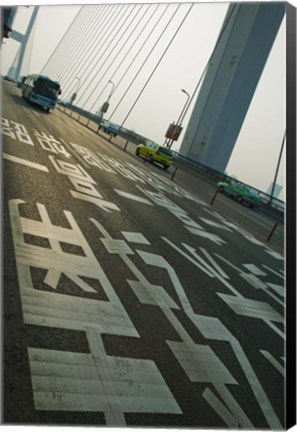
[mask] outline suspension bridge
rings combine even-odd
[[[175,47],[175,42],[179,38],[198,5],[193,3],[173,4],[118,4],[86,5],[81,7],[75,18],[40,72],[60,82],[63,90],[63,100],[73,104],[80,109],[91,113],[106,112],[106,118],[117,121],[123,126],[150,89],[151,82],[159,79],[158,72],[163,65],[169,51]],[[191,115],[180,146],[180,153],[221,172],[225,171],[270,52],[286,11],[286,6],[283,2],[275,4],[234,4],[229,6],[210,55],[206,58],[204,67],[197,76],[195,88],[182,91],[188,96],[180,116],[174,125],[177,140],[182,129],[185,116],[191,109]],[[35,7],[26,34],[22,37],[15,33],[11,36],[22,43],[11,72],[17,80],[20,74],[26,46],[38,11]],[[159,102],[157,98],[152,109],[157,112]],[[174,74],[174,70],[167,70],[168,78]],[[182,52],[177,52],[177,63]],[[168,145],[173,145],[173,138]],[[112,106],[108,108],[112,98]]]
[[[254,209],[240,196],[233,200],[219,192],[217,179],[211,171],[220,151],[228,152],[233,145],[286,12],[283,4],[230,4],[221,9],[217,34],[212,36],[211,49],[204,56],[193,86],[177,84],[181,113],[177,115],[171,106],[175,93],[163,99],[171,79],[176,80],[188,66],[183,57],[185,50],[177,48],[177,42],[184,39],[189,25],[204,25],[198,4],[110,4],[80,7],[63,36],[48,56],[39,73],[61,83],[63,100],[52,113],[22,98],[22,88],[3,80],[3,112],[1,120],[3,143],[3,242],[5,249],[3,268],[5,288],[3,292],[3,417],[6,424],[63,425],[244,429],[283,429],[291,424],[284,401],[293,399],[286,370],[296,364],[294,356],[286,356],[288,305],[293,303],[294,289],[286,290],[285,281],[292,265],[285,267],[283,213],[262,202]],[[169,124],[175,114],[174,129],[189,119],[181,145],[187,155],[203,161],[212,147],[213,157],[207,172],[188,165],[178,155],[166,170],[149,158],[140,158],[135,141],[128,141],[120,134],[114,137],[99,129],[99,114],[104,111],[104,116],[125,127],[137,111],[150,123],[166,112]],[[15,80],[26,73],[36,48],[34,38],[41,9],[35,8],[25,31],[11,35],[21,45],[10,72]],[[207,40],[195,40],[188,34],[196,61]],[[26,81],[33,81],[45,100],[48,89],[42,82],[46,79],[31,77]],[[144,103],[157,80],[159,92],[149,109]],[[52,83],[55,96],[60,89],[57,83]],[[215,144],[220,130],[222,145]],[[295,263],[294,250],[287,255]]]

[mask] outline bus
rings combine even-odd
[[[23,98],[27,99],[27,100],[47,109],[48,113],[52,109],[54,109],[61,91],[60,84],[56,81],[54,81],[43,75],[28,75],[25,79],[21,86],[22,94]]]

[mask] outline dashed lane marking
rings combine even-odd
[[[3,154],[3,158],[7,160],[27,166],[28,166],[35,169],[46,172],[49,172],[48,168],[46,166],[29,161],[25,159],[20,158],[15,156],[4,153]]]

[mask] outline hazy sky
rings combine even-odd
[[[229,3],[218,2],[214,3],[196,3],[174,43],[169,49],[153,77],[124,125],[162,144],[169,123],[177,120],[186,101],[186,97],[181,88],[192,94],[212,51],[223,22]],[[274,177],[285,128],[285,90],[286,86],[285,41],[285,19],[277,36],[240,133],[227,169],[228,174],[237,176],[240,180],[266,192]],[[31,44],[24,67],[23,73],[39,73],[54,50],[80,8],[72,2],[71,5],[44,6],[40,8],[34,32],[33,44]],[[1,52],[1,75],[6,74],[16,54],[18,43],[9,38],[3,46]],[[24,32],[33,8],[21,6],[18,10],[14,24],[15,30]],[[121,124],[138,92],[136,84],[134,92],[121,105],[111,120]],[[283,155],[277,183],[285,185],[285,158]],[[111,99],[110,115],[117,101],[116,93]],[[184,120],[184,134],[191,112],[191,107]],[[100,101],[104,103],[111,87],[107,88]],[[151,70],[158,57],[147,66],[147,73]],[[183,133],[173,148],[178,149],[183,137]],[[185,4],[183,14],[190,4]],[[284,199],[284,189],[279,198]]]

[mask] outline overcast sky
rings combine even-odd
[[[185,94],[181,92],[182,87],[192,94],[212,51],[228,7],[229,3],[196,3],[181,30],[179,36],[162,61],[155,74],[124,125],[162,144],[166,130],[170,122],[177,120],[186,100]],[[265,192],[273,181],[285,129],[285,91],[286,85],[285,76],[286,72],[285,55],[285,19],[280,28],[248,112],[227,168],[227,174],[237,176],[240,180]],[[56,47],[80,8],[72,2],[72,5],[44,6],[40,8],[34,32],[34,38],[25,61],[23,73],[39,73]],[[5,75],[16,54],[18,43],[9,38],[3,46],[1,51],[1,75]],[[14,24],[15,30],[24,31],[32,12],[32,7],[20,6]],[[131,93],[131,98],[126,100],[117,111],[112,119],[120,124],[129,110],[134,96]],[[285,166],[285,158],[283,156],[277,183],[284,186]],[[191,112],[191,107],[184,120],[184,134]],[[110,114],[116,102],[116,93],[111,101]],[[173,148],[178,148],[182,140],[183,134]],[[106,98],[109,93],[102,93],[102,104]],[[279,197],[284,200],[284,189]],[[152,59],[151,67],[155,64]]]

